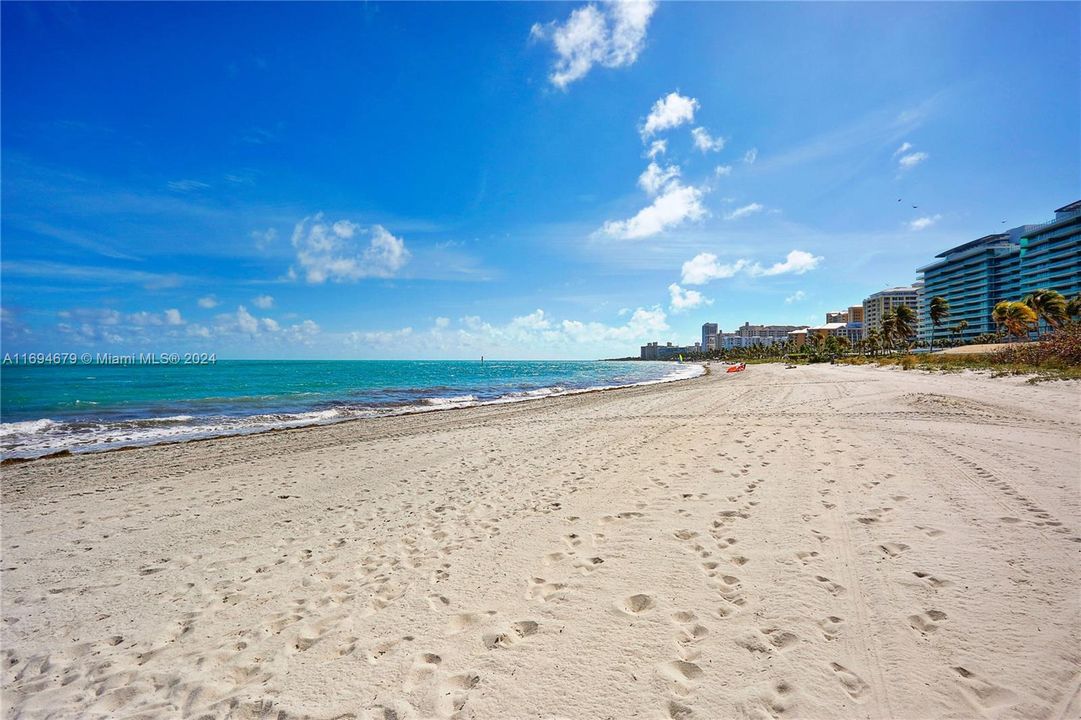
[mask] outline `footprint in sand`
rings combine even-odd
[[[512,623],[508,629],[501,632],[487,633],[482,636],[482,641],[487,649],[507,648],[536,633],[539,628],[539,624],[531,619]]]
[[[826,640],[833,640],[840,634],[844,626],[844,622],[842,618],[835,616],[829,616],[822,619],[817,622]]]
[[[788,650],[800,642],[800,638],[793,633],[777,628],[765,628],[760,630],[768,639],[771,645],[781,651]]]
[[[864,696],[869,688],[868,684],[854,672],[835,662],[831,662],[830,667],[834,672],[845,691],[852,698],[857,700]]]
[[[431,680],[442,661],[441,656],[431,653],[424,653],[416,657],[408,673],[403,687],[407,693],[418,688],[431,686]]]
[[[947,587],[952,585],[952,581],[945,580],[931,575],[925,572],[919,571],[914,571],[912,574],[929,585],[936,588],[943,587]]]
[[[879,550],[889,557],[892,558],[899,556],[910,548],[910,546],[906,544],[897,542],[887,542],[878,546]]]
[[[598,569],[599,566],[605,562],[601,557],[590,557],[592,558],[581,559],[574,562],[573,565],[581,574],[586,575],[591,573]]]
[[[818,575],[814,577],[825,589],[835,596],[839,596],[845,593],[845,587],[832,581],[826,577]]]
[[[554,598],[567,589],[567,585],[563,583],[553,582],[547,582],[544,578],[534,577],[529,580],[529,588],[526,595],[527,599],[547,602]]]
[[[947,614],[938,610],[928,610],[926,612],[909,616],[908,620],[911,627],[922,634],[925,635],[935,632],[939,627],[939,623],[947,619]]]
[[[656,603],[653,597],[645,594],[635,594],[621,600],[616,603],[616,609],[621,613],[632,616],[639,616],[646,613],[655,608]]]
[[[982,710],[989,710],[1013,704],[1018,700],[1017,694],[1006,688],[990,682],[961,666],[956,666],[951,669],[959,678],[963,693],[975,706]]]
[[[686,695],[690,693],[697,681],[704,673],[701,667],[694,663],[680,660],[675,660],[659,665],[657,671],[660,676],[671,684],[673,690],[680,695]]]
[[[449,677],[440,682],[436,689],[436,709],[439,715],[444,718],[449,718],[462,711],[468,699],[468,692],[480,683],[480,676],[475,673],[464,673]]]

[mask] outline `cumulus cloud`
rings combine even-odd
[[[714,170],[714,175],[718,177],[727,176],[731,174],[732,170],[732,166],[728,165],[723,165],[719,166],[716,166]]]
[[[450,324],[450,319],[446,317],[437,317],[435,320],[436,327],[441,328],[447,328]]]
[[[259,321],[243,306],[239,306],[235,315],[236,324],[240,331],[246,333],[253,334],[259,331]]]
[[[687,123],[693,122],[695,112],[699,106],[698,101],[694,98],[683,96],[676,92],[672,92],[655,102],[641,129],[643,140],[659,132],[674,128]]]
[[[403,240],[393,235],[380,224],[366,228],[345,219],[332,223],[325,222],[323,214],[319,213],[296,224],[291,242],[297,253],[296,258],[307,282],[317,284],[329,280],[341,282],[369,277],[389,278],[395,275],[409,260],[410,254]],[[362,248],[357,241],[360,235],[368,237],[367,246]]]
[[[899,166],[903,169],[911,169],[929,158],[929,154],[925,152],[916,152],[904,155],[899,160]]]
[[[168,309],[164,311],[165,324],[175,326],[184,324],[180,311],[177,309]]]
[[[574,10],[564,23],[535,24],[531,29],[531,37],[551,42],[557,58],[548,79],[557,87],[565,89],[572,83],[586,76],[594,65],[611,68],[627,66],[635,63],[644,44],[648,23],[658,4],[653,0],[625,0],[603,3],[599,6],[592,3]]]
[[[656,158],[658,155],[663,154],[667,151],[667,140],[663,139],[659,139],[651,142],[647,155],[651,160]]]
[[[650,237],[689,220],[699,220],[707,214],[702,202],[704,189],[684,185],[677,180],[673,180],[666,186],[661,194],[657,195],[652,204],[644,208],[631,218],[618,221],[607,221],[601,230],[609,236],[622,239],[640,239]]]
[[[941,214],[936,214],[934,215],[921,217],[908,223],[909,229],[913,231],[922,231],[932,226],[941,219]]]
[[[677,313],[707,305],[713,304],[713,300],[705,297],[698,291],[681,288],[678,284],[674,283],[669,285],[668,289],[670,294],[670,311]]]
[[[744,164],[754,164],[757,158],[758,152],[757,148],[753,148],[745,152],[743,159]]]
[[[816,268],[823,258],[801,250],[792,250],[787,255],[785,260],[767,267],[746,259],[738,259],[729,263],[720,263],[716,255],[709,253],[700,253],[682,265],[682,283],[686,285],[698,285],[705,284],[713,280],[730,278],[740,273],[753,277],[773,276],[783,274],[792,274],[801,275]]]
[[[200,308],[211,309],[217,306],[219,302],[214,295],[209,295],[198,299],[197,303]]]
[[[905,142],[895,150],[892,157],[906,153],[914,147],[910,142]]]
[[[259,309],[271,309],[274,305],[274,297],[264,294],[255,297],[252,301],[252,304]]]
[[[726,145],[726,139],[719,137],[713,138],[704,127],[697,127],[692,130],[692,137],[696,148],[704,153],[720,151]]]
[[[790,304],[802,301],[806,296],[805,292],[801,290],[797,290],[791,295],[785,298],[785,303]]]
[[[320,333],[320,327],[313,321],[307,320],[288,326],[283,326],[273,318],[255,316],[245,306],[239,305],[235,313],[218,314],[215,325],[211,328],[196,325],[196,331],[188,330],[191,334],[201,337],[217,337],[225,339],[235,338],[238,334],[243,335],[246,341],[257,340],[266,342],[311,345],[316,336]]]
[[[651,162],[647,168],[639,177],[638,184],[649,196],[654,196],[672,181],[676,179],[680,176],[680,167],[672,165],[661,168],[656,162]]]
[[[732,263],[719,263],[716,255],[711,253],[700,253],[690,260],[683,263],[681,277],[683,284],[696,285],[704,284],[716,279],[722,279],[732,277],[745,268],[749,264],[747,260],[739,259]]]
[[[767,268],[761,268],[757,263],[751,266],[748,273],[754,276],[770,276],[782,274],[794,274],[801,275],[816,268],[823,258],[801,250],[792,250],[787,255],[785,261],[777,263]]]
[[[740,207],[725,215],[725,220],[736,220],[760,212],[764,209],[764,206],[758,203],[754,202],[744,206]]]

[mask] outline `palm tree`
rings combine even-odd
[[[897,339],[902,344],[907,346],[909,340],[914,334],[914,324],[916,320],[915,312],[908,305],[901,305],[894,309],[894,329]]]
[[[1011,303],[1008,301],[1001,301],[995,305],[992,311],[992,319],[996,327],[996,333],[1001,332],[1002,327],[1005,325],[1006,316]]]
[[[896,325],[896,314],[893,309],[884,313],[880,324],[880,328],[883,348],[891,349],[896,337],[897,330]]]
[[[1017,302],[1003,301],[996,305],[993,312],[993,316],[1001,317],[1001,323],[1010,335],[1018,337],[1026,337],[1038,321],[1038,317],[1036,313],[1030,306],[1023,302]]]
[[[870,328],[863,342],[864,348],[873,358],[876,354],[881,342],[881,334],[879,328]]]
[[[1022,301],[1037,314],[1037,318],[1042,319],[1054,330],[1060,328],[1068,318],[1067,305],[1065,298],[1057,291],[1045,289],[1037,289]]]
[[[949,304],[946,298],[940,296],[936,296],[931,299],[929,306],[929,315],[932,325],[932,330],[930,334],[930,338],[929,353],[933,352],[934,330],[941,325],[944,320],[949,316],[950,312]]]
[[[1070,300],[1067,304],[1067,313],[1068,317],[1075,320],[1081,317],[1081,293]]]
[[[957,336],[960,336],[966,330],[969,325],[967,320],[962,319],[955,325],[951,329],[952,333]]]

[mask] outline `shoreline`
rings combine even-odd
[[[314,421],[290,426],[243,430],[171,440],[167,439],[153,442],[125,444],[97,449],[83,450],[62,449],[31,457],[6,457],[0,460],[0,467],[8,467],[41,460],[124,451],[164,446],[209,441],[223,438],[244,437],[321,427],[327,427],[365,420],[376,420],[426,414],[452,410],[466,410],[475,408],[502,405],[511,405],[552,398],[567,397],[591,393],[667,384],[693,380],[710,374],[709,366],[702,363],[687,363],[687,367],[697,367],[701,372],[682,376],[676,375],[622,385],[599,386],[569,390],[534,396],[525,395],[517,397],[503,396],[484,401],[464,401],[460,404],[450,402],[425,406],[415,405],[366,416],[348,417],[324,422]]]

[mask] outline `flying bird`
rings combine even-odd
[[[918,206],[914,205],[911,207],[914,209],[918,209]]]

